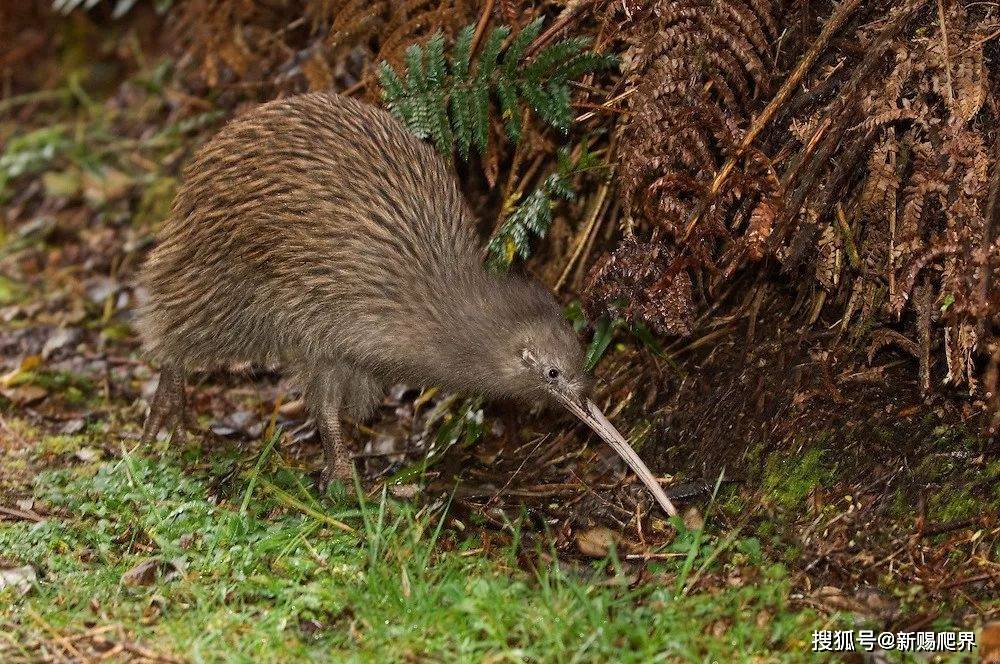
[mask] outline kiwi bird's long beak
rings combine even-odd
[[[569,397],[564,397],[560,394],[560,399],[567,409],[585,423],[619,454],[642,481],[662,508],[671,516],[679,515],[677,510],[658,483],[651,472],[620,432],[610,423],[598,406],[588,399],[582,404]]]

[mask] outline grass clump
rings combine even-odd
[[[0,590],[0,626],[20,645],[47,639],[34,615],[61,633],[80,633],[99,620],[124,624],[136,639],[192,661],[280,661],[328,658],[338,661],[401,661],[409,659],[447,661],[646,661],[665,654],[684,660],[728,659],[732,653],[784,653],[788,662],[808,659],[808,639],[817,619],[812,613],[789,610],[789,582],[783,566],[768,564],[752,541],[737,541],[729,558],[708,559],[710,538],[685,534],[672,547],[700,547],[687,569],[733,564],[757,568],[754,583],[707,592],[683,592],[681,561],[651,565],[654,581],[632,590],[626,583],[602,583],[618,563],[573,569],[558,563],[539,562],[537,573],[521,569],[517,540],[487,556],[470,552],[480,544],[473,535],[459,535],[445,528],[441,513],[389,501],[384,491],[373,503],[340,489],[322,498],[304,489],[297,471],[273,464],[261,464],[251,499],[244,502],[245,484],[227,497],[210,472],[214,462],[183,470],[176,461],[127,456],[118,461],[41,473],[35,484],[35,498],[60,513],[41,523],[0,524],[0,548],[9,562],[36,568],[40,580],[26,596]],[[127,572],[152,559],[157,573],[143,583],[127,583]],[[329,518],[347,523],[354,532],[330,526]]]

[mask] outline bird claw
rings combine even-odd
[[[353,478],[352,465],[348,462],[339,459],[331,463],[326,463],[323,468],[317,483],[317,487],[321,493],[325,493],[331,482],[335,481],[346,483]]]

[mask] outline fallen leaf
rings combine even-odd
[[[160,561],[154,557],[143,561],[124,573],[121,578],[121,584],[131,587],[146,586],[153,584],[156,579]]]
[[[578,548],[582,554],[591,557],[599,558],[607,556],[612,546],[618,544],[619,539],[616,533],[610,529],[605,527],[596,527],[576,534],[576,541]]]
[[[53,197],[71,197],[75,196],[80,192],[81,186],[81,174],[79,170],[74,169],[70,169],[65,171],[52,171],[48,172],[43,175],[43,182],[47,195]]]
[[[83,193],[89,204],[96,207],[123,197],[129,190],[133,183],[132,178],[117,169],[106,167],[99,172],[85,171],[83,175]]]
[[[32,371],[41,365],[43,359],[38,355],[29,355],[24,357],[17,368],[1,377],[0,378],[0,385],[7,386],[15,385],[24,374]]]
[[[401,566],[401,585],[403,597],[407,599],[411,598],[411,586],[408,574],[405,566]]]
[[[37,385],[25,385],[14,388],[3,390],[2,394],[12,402],[21,406],[28,406],[38,402],[45,398],[48,394],[47,390]]]

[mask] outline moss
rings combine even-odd
[[[736,517],[742,514],[747,510],[748,506],[746,498],[736,487],[730,490],[722,489],[722,494],[718,503],[720,512],[730,517]]]
[[[971,495],[968,489],[953,490],[955,489],[945,488],[935,494],[929,505],[929,514],[934,520],[944,522],[969,518],[979,514],[982,508],[981,501]]]
[[[23,298],[25,291],[22,285],[15,282],[0,274],[0,307],[19,302]]]
[[[77,434],[75,435],[55,435],[42,437],[38,444],[37,449],[40,454],[45,455],[63,455],[73,453],[88,445],[89,441],[89,437],[85,435]]]
[[[897,487],[893,495],[889,506],[888,513],[894,520],[899,519],[907,519],[912,515],[915,502],[907,493],[904,487]]]
[[[790,508],[800,503],[818,486],[826,485],[833,477],[833,469],[823,460],[824,450],[819,447],[813,447],[798,455],[783,457],[773,456],[768,459],[762,484],[767,492],[767,496],[780,506]]]

